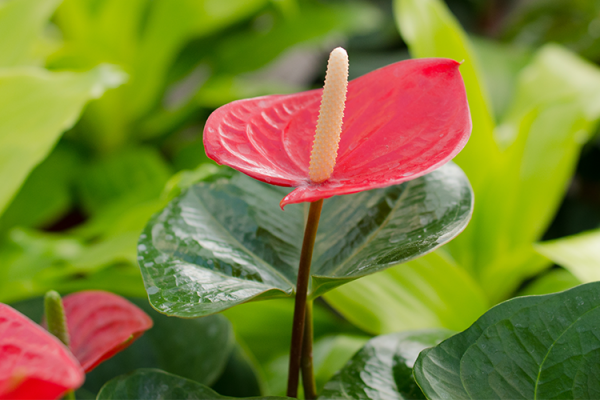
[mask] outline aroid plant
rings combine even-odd
[[[439,169],[461,150],[470,136],[471,122],[464,86],[457,62],[449,59],[423,59],[398,62],[347,83],[348,61],[345,50],[338,48],[331,53],[324,89],[291,95],[269,96],[232,102],[215,111],[206,123],[204,139],[207,155],[218,163],[230,166],[257,180],[279,186],[297,187],[291,192],[255,183],[239,174],[228,180],[194,186],[177,198],[151,220],[141,237],[138,249],[140,264],[151,303],[161,312],[182,317],[194,317],[208,315],[247,301],[292,295],[296,297],[288,380],[288,396],[296,397],[301,365],[306,398],[316,398],[312,369],[312,300],[334,287],[424,254],[447,242],[465,227],[471,214],[472,194],[468,181],[460,169],[451,164]],[[282,195],[281,206],[309,201],[310,209],[290,205],[283,213],[275,207]],[[300,237],[304,228],[304,239],[300,247]],[[318,230],[321,210],[324,216]]]

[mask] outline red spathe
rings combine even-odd
[[[85,377],[84,372],[78,362],[64,345],[40,326],[7,305],[0,304],[0,399],[55,399],[61,397],[66,391],[77,388],[82,385]]]
[[[433,58],[402,61],[382,68],[349,82],[342,131],[337,160],[332,176],[323,183],[313,184],[308,177],[309,162],[320,105],[322,89],[290,95],[276,95],[236,101],[221,107],[211,114],[204,129],[204,144],[207,155],[218,163],[230,166],[258,180],[281,186],[292,186],[298,188],[281,200],[281,206],[320,199],[398,184],[429,173],[450,160],[462,149],[468,140],[472,126],[464,84],[459,71],[459,63],[451,59]]]

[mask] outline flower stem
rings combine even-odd
[[[297,397],[299,378],[301,364],[307,297],[308,287],[310,276],[310,265],[323,202],[322,199],[311,203],[310,207],[304,235],[300,258],[296,288],[296,293],[292,332],[292,336],[288,377],[287,397]]]
[[[302,352],[301,365],[304,394],[305,400],[315,400],[317,396],[313,364],[313,301],[309,300],[306,305],[304,334]]]

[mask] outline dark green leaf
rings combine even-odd
[[[260,396],[265,391],[262,389],[263,383],[259,376],[255,363],[239,344],[233,349],[223,372],[220,377],[211,387],[220,394],[236,397]]]
[[[158,370],[152,369],[141,369],[131,374],[125,375],[114,379],[106,384],[99,393],[97,399],[100,400],[123,400],[127,399],[162,400],[182,399],[193,400],[207,400],[234,399],[231,397],[226,397],[220,395],[211,389],[199,383]],[[256,400],[285,399],[281,397],[265,397],[255,398]]]
[[[412,373],[412,367],[419,353],[425,348],[434,346],[452,334],[452,331],[444,330],[424,330],[391,334],[377,337],[371,340],[327,383],[318,399],[361,399],[386,400],[421,399],[425,398],[414,380]]]
[[[304,225],[306,205],[291,205],[283,213],[277,204],[289,190],[264,184],[238,173],[229,181],[194,186],[173,201],[150,221],[140,239],[138,251],[143,276],[152,304],[163,313],[185,317],[208,315],[251,300],[293,295]],[[313,256],[311,297],[316,297],[338,286],[360,277],[380,271],[424,254],[447,242],[463,230],[470,218],[472,203],[472,193],[467,179],[457,166],[449,164],[427,175],[404,184],[345,196],[337,196],[325,201]]]
[[[421,353],[415,365],[414,371],[417,381],[429,399],[596,399],[600,396],[598,360],[600,356],[600,341],[597,334],[600,329],[600,282],[594,282],[558,294],[522,297],[507,301],[491,309],[470,328],[435,347]]]

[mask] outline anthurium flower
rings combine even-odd
[[[61,397],[66,391],[78,388],[83,383],[85,376],[83,371],[78,362],[64,345],[40,326],[7,305],[0,304],[0,399],[55,399]]]
[[[63,302],[70,339],[70,347],[72,352],[87,373],[103,362],[129,346],[147,330],[153,326],[153,321],[144,311],[120,296],[105,291],[82,291],[64,297]]]
[[[217,163],[230,166],[258,180],[275,185],[297,187],[281,201],[281,206],[320,199],[398,184],[429,173],[454,157],[465,146],[471,131],[471,122],[465,89],[459,70],[460,63],[450,59],[433,58],[401,61],[369,73],[348,83],[339,144],[333,152],[329,150],[323,152],[334,157],[333,170],[323,179],[311,177],[311,154],[317,145],[315,134],[323,90],[319,89],[291,95],[274,95],[236,101],[223,106],[211,114],[204,129],[204,144],[207,155]],[[335,86],[344,71],[335,66],[331,86]]]

